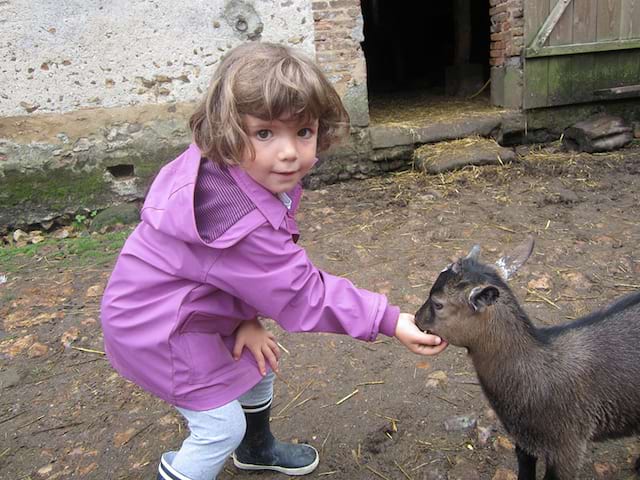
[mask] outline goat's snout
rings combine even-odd
[[[424,332],[429,333],[433,333],[429,329],[431,322],[430,314],[430,310],[428,306],[428,300],[420,308],[415,315],[415,322],[417,327]]]

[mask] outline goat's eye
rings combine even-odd
[[[439,302],[432,300],[432,304],[435,310],[441,310],[443,308],[443,304]]]

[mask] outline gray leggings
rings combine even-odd
[[[177,478],[185,478],[191,480],[214,480],[222,469],[226,460],[242,441],[246,428],[246,424],[243,408],[261,405],[269,406],[273,395],[274,374],[270,371],[262,380],[249,391],[237,399],[221,407],[206,411],[194,411],[178,407],[178,411],[185,417],[188,423],[190,434],[184,441],[178,452],[169,452],[164,455],[162,460],[164,465],[170,465],[170,469],[175,471]]]

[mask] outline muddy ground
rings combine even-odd
[[[537,234],[536,252],[512,284],[535,323],[548,325],[574,318],[640,287],[640,229],[638,222],[640,198],[640,144],[613,153],[596,155],[562,153],[554,146],[519,149],[519,161],[507,166],[471,168],[452,174],[432,176],[406,172],[382,178],[340,184],[307,193],[300,214],[302,242],[319,268],[351,278],[358,286],[385,293],[406,311],[416,312],[439,271],[456,255],[465,254],[474,243],[482,244],[484,259],[494,260],[531,233]],[[120,378],[105,361],[98,317],[99,297],[127,228],[80,238],[55,239],[65,232],[50,233],[40,244],[21,247],[5,245],[0,251],[0,317],[3,321],[0,339],[0,479],[153,479],[160,453],[177,448],[187,432],[173,409]],[[397,341],[382,336],[369,344],[330,334],[288,334],[272,324],[284,351],[272,416],[272,428],[282,439],[311,442],[322,453],[319,467],[308,479],[515,479],[515,458],[510,441],[485,402],[465,351],[451,346],[439,357],[419,357],[404,349]],[[637,438],[603,443],[590,450],[580,478],[632,478],[632,460],[640,451]],[[220,479],[277,479],[282,475],[239,472],[229,461]]]

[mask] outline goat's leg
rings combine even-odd
[[[636,474],[640,476],[640,458],[639,456],[636,460],[634,467]]]
[[[546,459],[546,468],[544,480],[573,480],[578,477],[584,453],[586,451],[587,441],[581,441],[577,442],[568,440],[563,443],[562,447],[556,449],[555,452]]]
[[[531,455],[525,451],[516,443],[516,452],[518,463],[518,480],[535,480],[536,476],[536,467],[537,457]]]
[[[558,468],[554,465],[548,465],[546,469],[545,474],[543,478],[543,480],[560,480],[561,478],[558,473]]]

